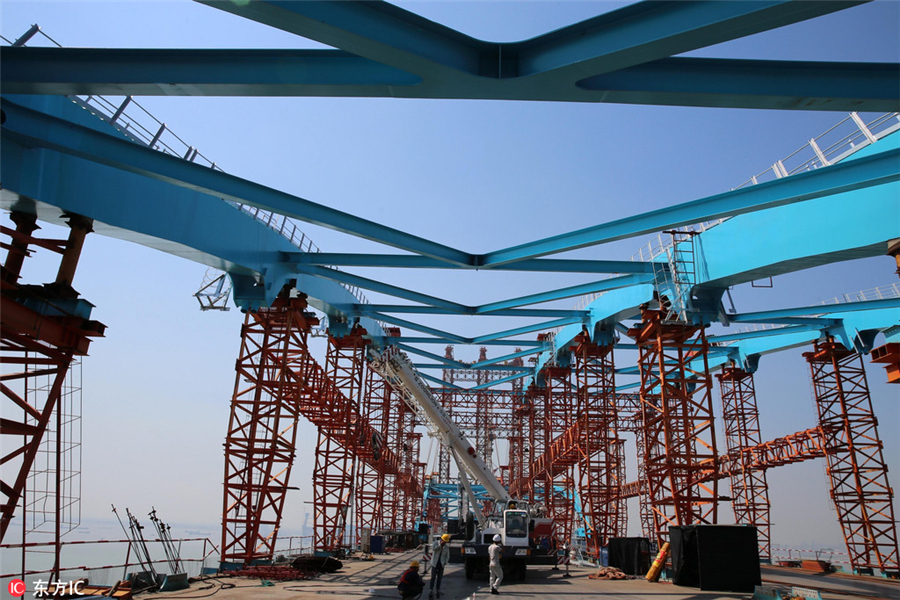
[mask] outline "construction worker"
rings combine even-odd
[[[499,594],[498,588],[503,578],[503,569],[500,561],[502,553],[502,537],[498,534],[493,536],[493,544],[488,548],[491,594],[495,595]]]
[[[429,598],[432,598],[436,593],[437,597],[441,596],[440,588],[445,566],[449,561],[450,553],[448,544],[451,538],[450,534],[443,534],[440,538],[434,541],[432,548],[432,555],[431,562],[432,572],[430,582],[430,587]],[[435,580],[437,584],[435,591]]]
[[[419,566],[419,561],[412,561],[409,568],[402,574],[398,584],[398,589],[402,599],[411,599],[418,598],[424,590],[424,581],[418,572]]]

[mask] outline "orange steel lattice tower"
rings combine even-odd
[[[616,512],[615,516],[616,522],[614,531],[620,536],[625,536],[627,532],[628,520],[628,512],[626,499],[620,495],[617,489],[617,495]],[[620,484],[619,491],[626,481],[625,439],[619,438],[616,443],[617,466],[616,473],[616,481]]]
[[[450,483],[450,451],[448,446],[441,440],[439,440],[438,483]],[[442,405],[447,411],[448,415],[452,416],[453,408],[453,396],[450,388],[445,386],[440,389],[440,396]],[[455,369],[443,369],[443,380],[453,386],[455,378],[454,375]],[[451,344],[445,347],[445,358],[450,361],[454,361],[454,348]]]
[[[587,552],[592,558],[599,559],[602,546],[606,545],[610,537],[617,537],[625,533],[618,530],[619,497],[619,486],[625,482],[620,480],[619,457],[620,446],[618,437],[612,345],[596,345],[583,335],[576,338],[577,345],[574,349],[577,404],[577,412],[579,424],[578,446],[579,450],[579,479],[578,486],[585,522]]]
[[[637,490],[639,490],[638,501],[639,499],[639,514],[640,518],[642,535],[648,538],[655,546],[657,542],[654,532],[655,522],[649,495],[646,492],[648,483],[647,476],[647,465],[650,461],[645,444],[647,441],[642,429],[638,429],[635,433],[635,440],[638,471]]]
[[[353,417],[358,415],[362,395],[366,362],[365,352],[368,341],[363,337],[366,332],[357,327],[348,335],[339,338],[329,335],[326,356],[325,375],[335,386],[324,389],[320,404],[329,412],[331,418],[319,422],[318,437],[313,474],[315,536],[315,547],[319,550],[333,552],[344,546],[349,514],[352,505],[357,463],[356,446],[362,446],[354,438],[362,433],[355,430],[357,424],[352,422]]]
[[[367,369],[366,374],[366,384],[361,407],[361,415],[377,430],[371,445],[371,456],[369,461],[360,461],[358,466],[356,490],[357,516],[357,529],[367,527],[374,531],[383,530],[384,522],[383,502],[386,495],[386,480],[395,476],[385,474],[385,449],[387,441],[384,437],[390,426],[390,417],[392,394],[392,388],[374,369]]]
[[[534,501],[532,494],[530,466],[535,457],[533,443],[532,428],[534,420],[534,406],[535,396],[532,388],[528,388],[523,394],[514,396],[513,411],[514,434],[509,438],[510,494],[514,497]]]
[[[404,449],[406,437],[405,427],[409,422],[410,410],[398,396],[391,406],[388,417],[389,425],[385,431],[387,448],[399,458],[398,472],[395,476],[384,478],[384,493],[382,501],[383,521],[383,529],[391,531],[397,531],[405,528],[404,518],[405,496],[404,489],[410,479],[410,467],[406,460]]]
[[[717,522],[717,478],[701,483],[704,471],[716,470],[716,449],[710,381],[706,363],[708,345],[702,327],[698,326],[664,322],[667,312],[647,309],[642,311],[642,323],[628,332],[636,341],[639,349],[639,364],[641,379],[642,433],[644,437],[647,486],[654,522],[652,539],[661,544],[667,541],[669,525],[713,524]],[[693,367],[693,361],[700,361],[701,368]]]
[[[576,458],[573,452],[566,461],[557,461],[546,464],[543,490],[548,515],[554,522],[557,547],[570,543],[574,521],[574,465]],[[544,369],[545,383],[544,395],[543,424],[544,448],[547,452],[556,438],[566,433],[574,423],[574,394],[570,378],[571,370],[567,367],[549,367]]]
[[[242,330],[240,354],[236,366],[236,378],[225,448],[224,504],[221,554],[223,562],[247,564],[257,559],[272,558],[295,453],[296,427],[300,413],[295,391],[307,383],[315,365],[307,347],[307,333],[317,320],[305,311],[305,298],[288,299],[282,295],[271,307],[247,314]]]
[[[893,492],[889,484],[883,453],[861,356],[830,339],[822,342],[816,341],[813,352],[803,353],[810,365],[820,426],[825,436],[825,452],[831,484],[831,495],[836,507],[853,569],[862,573],[871,573],[875,568],[896,576],[898,572],[898,545],[892,502]]]
[[[80,298],[71,286],[85,237],[91,230],[91,221],[77,216],[69,217],[70,232],[67,240],[40,239],[33,235],[38,228],[35,216],[14,211],[10,216],[17,229],[0,228],[11,241],[1,245],[8,252],[0,273],[0,357],[3,367],[0,379],[3,401],[1,433],[3,438],[1,494],[0,541],[5,539],[17,509],[40,499],[25,497],[28,479],[39,453],[47,451],[45,470],[48,480],[44,498],[53,504],[54,563],[53,576],[58,582],[60,569],[60,540],[63,524],[63,502],[72,502],[73,491],[67,491],[63,478],[70,468],[63,464],[66,441],[64,400],[67,376],[75,356],[86,356],[92,337],[103,336],[105,325],[89,319],[91,305]],[[31,254],[33,248],[41,248],[62,255],[55,282],[41,286],[19,284],[24,259]],[[23,573],[26,569],[25,560],[29,508],[22,511]]]
[[[404,505],[403,510],[403,527],[411,531],[417,519],[424,517],[423,502],[423,486],[426,464],[420,460],[420,450],[422,434],[414,431],[416,424],[415,413],[407,413],[406,438],[404,449],[405,463],[409,465],[409,474],[404,483],[403,492]]]
[[[729,460],[733,508],[737,524],[750,525],[757,528],[760,559],[771,560],[769,520],[770,508],[766,470],[752,468],[753,455],[745,450],[757,447],[762,443],[753,375],[739,368],[726,366],[716,377],[720,383],[726,444]]]
[[[492,470],[493,454],[493,429],[491,425],[491,406],[489,394],[479,390],[476,394],[476,410],[475,414],[476,438],[476,451],[487,466]],[[476,374],[476,385],[481,386],[488,382],[488,371],[478,370]],[[481,347],[478,361],[483,362],[487,360],[487,347]]]

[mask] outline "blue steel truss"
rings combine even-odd
[[[475,386],[480,389],[531,376],[546,363],[566,363],[569,344],[584,331],[607,344],[629,328],[621,322],[639,317],[639,306],[676,295],[678,262],[671,252],[639,262],[553,258],[557,254],[719,219],[693,238],[697,256],[684,315],[695,323],[770,323],[781,327],[711,337],[710,367],[732,360],[752,371],[761,355],[831,335],[849,347],[868,352],[878,331],[900,340],[900,299],[835,307],[804,307],[761,314],[727,314],[720,300],[729,286],[824,264],[885,254],[888,242],[900,236],[900,136],[890,128],[855,148],[856,152],[771,181],[482,254],[467,252],[157,151],[90,113],[65,96],[90,94],[143,95],[340,96],[601,102],[794,110],[900,111],[900,65],[889,63],[832,63],[687,58],[677,55],[843,10],[861,2],[640,2],[529,40],[499,44],[475,39],[385,2],[325,1],[200,2],[329,46],[334,50],[217,50],[2,48],[2,207],[51,220],[70,212],[93,218],[95,231],[147,245],[225,271],[232,278],[235,302],[245,311],[270,304],[286,284],[299,289],[335,323],[362,322],[376,346],[392,343],[431,361],[418,367],[521,371]],[[592,282],[476,304],[436,296],[345,271],[339,267],[378,267],[406,273],[422,269],[579,273],[596,274]],[[364,254],[305,251],[228,202],[253,207],[379,243],[395,253]],[[462,335],[419,320],[442,315],[526,318],[529,323],[476,336]],[[472,366],[415,347],[425,344],[486,344],[524,348]],[[548,302],[589,295],[595,299],[578,310],[541,307]],[[353,291],[361,288],[399,299],[398,304],[369,304]],[[386,337],[383,327],[390,325],[425,336]],[[515,368],[498,363],[531,357],[533,366]],[[179,224],[193,218],[209,226],[186,229]],[[554,336],[517,337],[556,329]],[[840,228],[842,236],[820,235]]]

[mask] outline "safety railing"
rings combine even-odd
[[[772,166],[733,189],[740,189],[747,186],[777,179],[831,165],[843,159],[900,128],[900,113],[895,112],[879,115],[866,124],[857,112],[853,112],[828,130],[810,141],[786,157],[775,162]]]
[[[309,556],[314,554],[314,536],[289,536],[287,537],[279,538],[274,550],[275,555],[296,556]],[[288,547],[283,547],[285,545]]]
[[[900,297],[900,283],[894,283],[892,284],[848,294],[843,294],[828,300],[821,301],[823,305],[829,305],[887,299],[896,298]]]
[[[817,550],[807,549],[783,548],[773,547],[771,559],[773,563],[784,562],[801,562],[804,560],[814,560],[823,561],[835,565],[840,565],[844,570],[851,571],[851,565],[848,554],[831,548],[825,548]]]

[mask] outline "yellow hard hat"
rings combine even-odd
[[[452,537],[448,534],[443,534],[441,537],[442,540],[446,542],[449,542],[451,538]]]
[[[415,560],[410,563],[410,568],[417,568],[420,566],[419,562]]]

